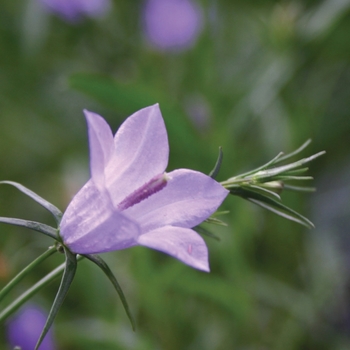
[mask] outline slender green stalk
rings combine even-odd
[[[11,315],[16,311],[28,300],[39,291],[61,275],[65,268],[66,264],[64,262],[34,285],[21,295],[6,308],[0,313],[0,323],[7,319]],[[78,255],[77,261],[83,259],[83,256]]]
[[[31,263],[27,266],[10,281],[0,292],[0,303],[6,295],[27,275],[38,265],[43,261],[56,252],[57,252],[57,250],[55,246],[51,246],[51,247]]]

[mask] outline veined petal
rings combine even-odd
[[[78,193],[72,200],[63,216],[60,227],[60,234],[65,244],[72,252],[80,254],[92,254],[105,252],[127,248],[137,244],[137,238],[140,233],[139,225],[134,221],[126,217],[123,213],[116,210],[113,205],[109,197],[107,192],[100,192],[92,181],[90,180]]]
[[[209,272],[208,255],[207,247],[203,239],[197,233],[190,229],[170,226],[166,226],[151,231],[139,236],[138,241],[139,244],[161,251],[178,259],[186,264],[198,269]]]
[[[131,116],[121,125],[115,136],[116,161],[110,163],[107,170],[107,186],[114,204],[116,206],[126,197],[145,184],[151,179],[165,171],[168,161],[169,150],[167,134],[163,119],[158,104],[142,109]]]
[[[99,190],[103,189],[105,185],[105,170],[115,151],[114,148],[113,134],[109,126],[106,122],[102,117],[95,113],[84,110],[84,113],[87,121],[88,127],[88,131],[90,151],[90,167],[91,175],[92,179]]]
[[[159,191],[140,202],[130,207],[123,211],[126,215],[139,223],[144,233],[162,226],[167,225],[191,228],[202,222],[215,212],[229,192],[218,183],[210,177],[199,172],[186,169],[179,169],[166,174],[167,184]]]

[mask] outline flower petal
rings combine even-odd
[[[111,162],[108,167],[107,174],[107,186],[116,207],[125,197],[126,197],[146,183],[151,179],[165,171],[168,161],[169,150],[167,134],[163,119],[158,104],[142,109],[131,116],[122,124],[115,136],[116,161]]]
[[[144,200],[134,205],[123,211],[126,215],[139,223],[144,233],[162,226],[168,225],[191,228],[202,222],[215,212],[229,192],[225,189],[217,182],[208,176],[198,172],[186,169],[179,169],[165,175],[168,177],[166,186],[159,191],[153,194]]]
[[[84,112],[87,122],[88,126],[88,130],[90,151],[90,166],[91,176],[98,189],[102,190],[104,188],[105,180],[105,169],[112,158],[115,151],[114,146],[113,135],[111,130],[109,126],[103,118],[97,114],[86,110]]]
[[[80,254],[92,254],[105,252],[127,248],[137,244],[137,238],[140,233],[139,225],[134,221],[128,218],[122,213],[115,210],[107,192],[100,192],[96,187],[92,181],[89,181],[78,193],[72,200],[63,216],[60,227],[60,234],[65,244],[72,252]]]
[[[187,228],[182,228],[170,226],[166,226],[149,232],[140,236],[138,239],[138,244],[164,252],[197,269],[209,272],[208,255],[207,247],[202,237],[192,230]]]

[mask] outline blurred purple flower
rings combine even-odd
[[[143,17],[146,35],[150,42],[156,47],[162,50],[181,50],[186,49],[192,46],[197,38],[202,28],[202,13],[201,9],[196,3],[191,0],[147,0],[144,10]]]
[[[12,349],[15,346],[21,347],[21,350],[32,350],[34,349],[46,321],[47,315],[42,309],[35,305],[29,305],[19,311],[13,318],[11,318],[7,325],[7,336],[8,342]],[[55,348],[52,335],[52,330],[50,330],[38,350],[54,350]]]
[[[209,271],[207,246],[204,241],[192,228],[202,222],[214,213],[227,195],[228,191],[210,177],[199,172],[186,169],[179,169],[165,174],[169,152],[167,134],[162,116],[158,104],[140,110],[128,118],[120,127],[114,138],[109,126],[101,116],[85,110],[88,127],[90,150],[90,162],[91,178],[72,200],[62,218],[60,233],[66,246],[77,254],[94,254],[128,248],[137,245],[143,245],[166,253],[197,269]]]
[[[71,22],[75,22],[80,20],[83,16],[92,17],[99,17],[104,15],[110,8],[111,4],[110,0],[40,0],[50,11],[54,12],[60,16],[64,19]]]

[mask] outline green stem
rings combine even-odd
[[[62,273],[65,268],[66,264],[64,262],[43,278],[29,289],[21,295],[5,309],[0,313],[0,323],[7,319],[11,315],[16,311],[28,300],[39,291],[46,286],[55,279]],[[78,255],[77,261],[83,259],[83,256]]]
[[[38,265],[54,253],[58,251],[57,250],[55,246],[51,246],[51,247],[31,263],[27,266],[10,281],[0,292],[0,303],[6,295],[27,275]]]

